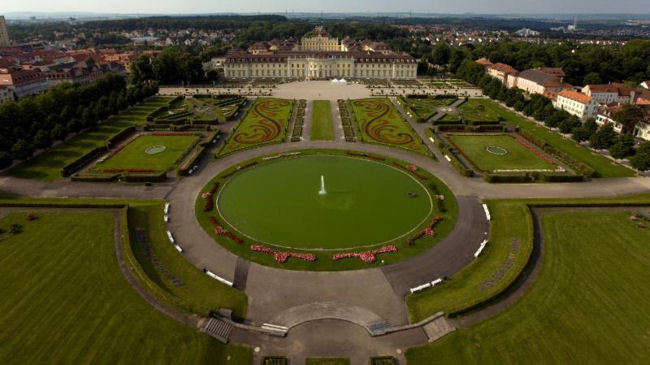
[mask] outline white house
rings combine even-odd
[[[561,91],[557,94],[557,98],[555,102],[555,107],[563,110],[584,120],[588,118],[595,117],[597,112],[598,104],[592,97],[582,93],[566,89]]]
[[[619,102],[619,89],[617,86],[610,84],[590,84],[583,87],[582,90],[583,93],[593,98],[597,103],[606,105]]]
[[[490,64],[485,66],[487,73],[491,76],[497,79],[503,83],[506,84],[509,75],[515,75],[519,72],[515,68],[503,63],[496,63],[494,64]]]
[[[13,101],[14,99],[13,91],[8,87],[6,86],[0,86],[0,104],[3,104],[4,102]]]

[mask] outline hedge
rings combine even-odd
[[[583,163],[578,161],[564,152],[559,151],[545,141],[537,139],[523,130],[519,130],[518,134],[528,141],[541,148],[542,150],[558,159],[576,171],[580,175],[582,175],[587,178],[598,177],[598,173],[591,167]]]
[[[98,147],[88,152],[65,166],[61,170],[61,177],[67,177],[71,175],[80,169],[84,166],[96,159],[100,156],[108,151],[108,147],[104,146],[102,147]]]
[[[180,166],[178,170],[178,175],[185,176],[189,175],[189,171],[192,167],[196,165],[203,155],[206,150],[206,146],[199,146],[193,151],[191,156]]]
[[[524,172],[520,173],[514,173],[502,174],[494,173],[496,174],[488,173],[484,173],[483,178],[486,182],[493,183],[528,183],[534,181],[533,176],[527,173]]]

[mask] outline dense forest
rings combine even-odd
[[[16,102],[8,102],[0,105],[0,169],[9,166],[15,160],[23,160],[31,157],[36,150],[50,147],[54,141],[63,140],[71,133],[75,133],[84,129],[93,128],[101,121],[156,93],[158,89],[156,83],[144,83],[127,87],[124,77],[112,74],[108,74],[91,85],[83,85],[66,83],[54,86],[46,93],[20,99]]]

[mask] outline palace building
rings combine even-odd
[[[384,43],[366,41],[358,42],[347,39],[341,42],[336,38],[329,37],[322,27],[318,27],[313,31],[304,36],[298,45],[294,40],[262,42],[254,44],[248,51],[234,50],[227,54],[224,65],[225,77],[229,79],[273,78],[288,79],[303,79],[307,80],[340,78],[355,79],[415,79],[417,75],[417,60],[409,55],[393,52]]]

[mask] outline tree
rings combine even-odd
[[[620,159],[630,156],[634,154],[634,136],[627,134],[623,134],[618,137],[616,142],[609,150],[613,158]]]
[[[645,121],[645,117],[643,109],[635,105],[630,104],[626,104],[618,111],[613,115],[613,119],[622,124],[623,128],[623,133],[629,134],[633,133],[634,129],[637,124]]]
[[[13,163],[13,159],[11,155],[6,152],[2,151],[0,151],[0,169],[4,169],[8,167]]]
[[[37,133],[34,138],[34,145],[36,148],[43,149],[49,148],[52,144],[52,141],[50,133],[46,130],[42,129],[37,132]]]
[[[584,78],[583,83],[586,84],[601,84],[604,82],[601,78],[599,73],[595,72],[589,72]]]
[[[615,143],[617,135],[613,128],[611,124],[607,124],[602,127],[595,132],[590,139],[590,147],[597,149],[607,149]]]
[[[441,41],[437,43],[432,52],[432,57],[431,59],[432,63],[439,65],[443,65],[443,66],[448,64],[451,53],[451,48],[446,41]]]
[[[154,73],[150,58],[145,55],[142,55],[131,64],[130,71],[129,84],[137,84],[154,78]]]
[[[562,121],[558,126],[561,132],[564,133],[568,133],[572,132],[573,129],[581,126],[581,122],[578,118],[574,116],[570,116]]]
[[[642,171],[650,170],[650,142],[644,142],[638,149],[636,153],[630,160],[631,165],[635,168]]]
[[[575,127],[571,132],[571,138],[576,141],[578,142],[582,142],[588,140],[591,136],[588,131],[583,127],[585,126],[581,126],[579,127]]]
[[[51,136],[53,140],[58,140],[56,141],[64,140],[68,133],[68,131],[66,127],[61,124],[56,124],[52,130]]]
[[[33,156],[34,151],[34,147],[30,143],[23,139],[19,139],[12,147],[11,152],[13,156],[17,159],[21,160],[25,160]]]

